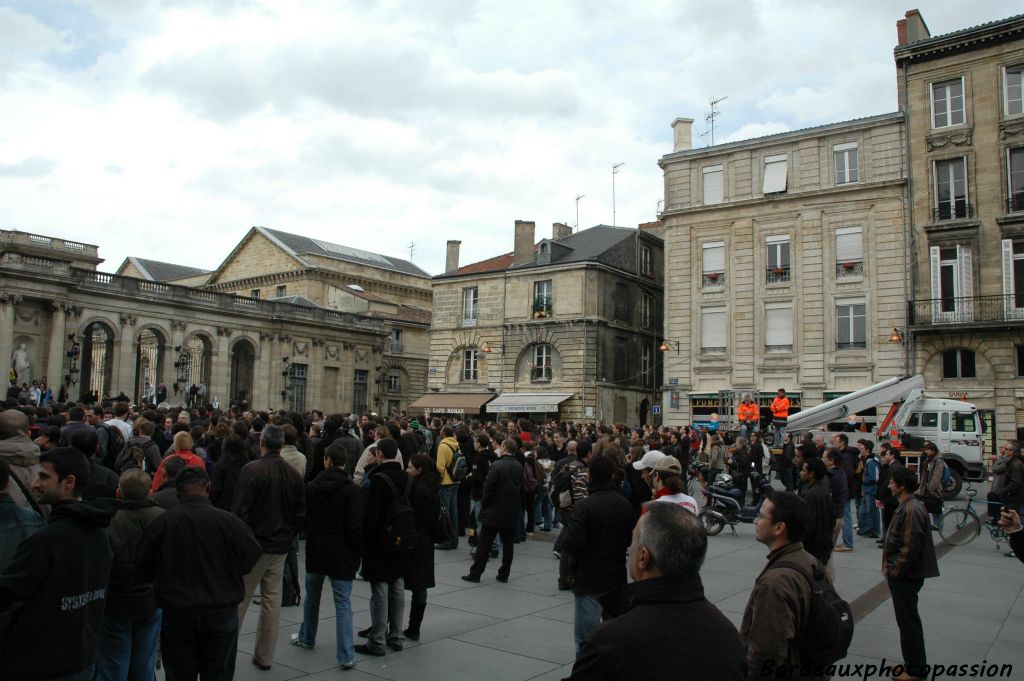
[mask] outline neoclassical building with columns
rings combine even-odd
[[[0,356],[21,368],[18,383],[47,379],[56,394],[60,384],[67,385],[70,397],[96,392],[103,396],[123,393],[138,401],[164,384],[168,403],[186,402],[192,385],[205,390],[205,400],[226,407],[231,400],[244,400],[254,407],[355,412],[404,408],[407,402],[396,399],[399,387],[391,378],[407,346],[396,339],[395,328],[429,327],[429,316],[420,318],[357,285],[340,287],[352,293],[345,305],[324,306],[298,294],[268,299],[208,288],[201,274],[182,284],[159,281],[150,270],[131,272],[137,276],[99,272],[100,257],[96,246],[24,232],[0,230]],[[128,260],[118,271],[130,270]]]

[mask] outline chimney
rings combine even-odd
[[[529,221],[515,220],[514,250],[512,262],[513,266],[533,263],[535,259],[535,222]]]
[[[898,41],[897,45],[901,47],[907,45],[907,24],[906,19],[901,19],[897,21],[897,33]]]
[[[568,237],[572,234],[572,228],[566,224],[562,223],[553,223],[552,234],[552,239],[556,240]]]
[[[925,22],[918,9],[913,9],[906,12],[901,34],[900,22],[897,22],[898,37],[900,38],[900,46],[907,45],[932,37]]]
[[[446,261],[445,274],[451,274],[457,271],[459,267],[459,258],[461,241],[457,240],[449,240],[447,243]]]
[[[693,119],[689,118],[676,118],[671,125],[674,135],[673,152],[683,151],[692,149],[692,129]]]

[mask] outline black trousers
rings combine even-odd
[[[505,578],[509,576],[513,559],[514,543],[514,527],[495,528],[484,524],[475,549],[474,560],[469,573],[478,577],[483,573],[487,563],[492,544],[496,536],[500,536],[502,543],[502,556],[501,565],[498,570],[498,576]]]
[[[161,636],[163,662],[167,681],[195,681],[200,677],[205,681],[229,681],[234,677],[238,628],[237,615],[237,605],[219,608],[164,609]]]
[[[914,676],[925,677],[927,664],[923,626],[918,610],[918,595],[923,585],[924,580],[889,577],[888,581],[896,620],[900,633],[901,650],[904,658],[905,671]]]

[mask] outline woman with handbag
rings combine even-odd
[[[406,569],[404,583],[405,589],[412,592],[408,627],[404,631],[405,638],[418,642],[427,600],[427,589],[435,587],[434,564],[434,543],[452,542],[454,531],[450,518],[440,502],[440,477],[433,460],[425,454],[416,454],[410,459],[406,471],[414,480],[410,501],[415,515],[418,538],[412,557]]]

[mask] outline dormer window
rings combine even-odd
[[[536,256],[536,264],[549,264],[551,255],[550,252],[550,244],[546,241],[542,241],[539,246]]]

